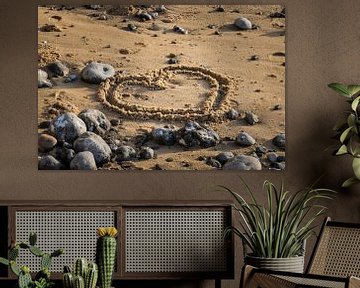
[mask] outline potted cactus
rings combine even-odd
[[[75,262],[73,271],[72,273],[70,267],[66,266],[64,267],[63,280],[63,288],[95,288],[97,283],[98,275],[98,268],[96,263],[89,262],[84,258],[78,258]]]
[[[111,288],[112,277],[114,270],[116,255],[116,248],[117,244],[116,237],[118,233],[117,229],[114,227],[102,227],[97,229],[97,237],[98,235],[96,250],[96,259],[99,270],[99,288]]]
[[[36,233],[30,233],[29,239],[29,243],[19,242],[21,243],[12,243],[8,252],[8,259],[0,257],[0,263],[5,265],[10,266],[11,271],[18,277],[18,288],[48,288],[53,286],[54,284],[50,279],[50,266],[54,257],[57,257],[63,254],[63,249],[58,249],[51,253],[47,253],[43,252],[40,248],[36,246],[37,238]],[[33,280],[31,276],[29,267],[25,265],[19,266],[16,262],[20,249],[28,250],[31,253],[41,259],[40,262],[41,270],[36,274]]]

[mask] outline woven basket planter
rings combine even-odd
[[[246,255],[245,260],[245,264],[253,266],[259,268],[272,270],[277,271],[295,272],[299,273],[303,273],[304,271],[304,256],[298,256],[286,258],[269,258],[255,257],[250,255]]]

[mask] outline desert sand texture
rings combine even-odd
[[[50,154],[57,160],[57,164],[39,163],[39,169],[82,169],[82,164],[70,165],[73,157],[79,152],[86,150],[59,138],[50,127],[53,122],[65,112],[77,114],[86,109],[98,109],[112,122],[99,134],[109,146],[111,153],[107,160],[96,162],[96,167],[84,165],[83,169],[120,170],[200,170],[239,169],[244,170],[285,169],[285,147],[273,140],[278,135],[285,137],[285,10],[279,5],[177,5],[109,6],[89,5],[85,6],[42,6],[38,8],[38,67],[48,73],[48,87],[38,87],[39,161]],[[82,71],[90,61],[112,65],[116,74],[96,85],[82,80]],[[169,131],[174,131],[174,143],[164,143],[154,129],[165,127]],[[251,156],[262,165],[226,163],[241,155]],[[251,21],[252,29],[239,29],[233,22],[242,16]],[[58,76],[50,65],[59,60],[68,70]],[[198,133],[186,132],[185,125],[191,121],[196,121]],[[255,141],[247,141],[238,136],[244,131]],[[202,136],[212,138],[210,142],[199,140]],[[124,146],[133,148],[124,154]],[[226,152],[226,157],[217,157],[222,152]],[[48,134],[54,136],[53,141],[48,139]],[[187,127],[194,128],[194,123]]]

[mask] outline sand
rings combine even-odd
[[[178,145],[168,147],[149,142],[148,145],[155,149],[156,159],[136,161],[122,165],[110,163],[103,169],[137,169],[200,170],[217,169],[206,164],[205,157],[213,157],[223,151],[231,151],[236,155],[244,154],[251,155],[257,145],[263,145],[270,149],[276,149],[279,156],[285,153],[272,145],[271,141],[276,135],[285,131],[285,18],[269,18],[270,13],[282,11],[282,7],[275,5],[224,5],[225,12],[217,12],[217,6],[193,5],[167,5],[167,13],[161,13],[157,19],[143,22],[134,15],[141,7],[116,7],[106,6],[97,11],[78,7],[71,10],[43,7],[38,7],[38,34],[39,68],[58,59],[66,64],[77,76],[89,61],[96,61],[111,64],[118,73],[117,80],[109,81],[121,96],[116,105],[109,105],[105,97],[104,85],[91,85],[80,80],[64,84],[64,77],[52,78],[55,87],[38,89],[38,122],[53,119],[59,113],[66,111],[77,113],[84,109],[91,108],[99,109],[110,119],[121,119],[121,124],[115,128],[115,136],[124,144],[134,146],[139,137],[157,127],[169,125],[181,128],[189,118],[210,127],[218,133],[222,140],[219,145],[206,149],[198,147],[187,149]],[[168,67],[179,67],[186,73],[172,73],[161,78],[161,89],[154,89],[138,83],[124,83],[125,79],[140,79],[139,77],[153,77]],[[230,121],[221,117],[231,108],[237,110],[242,117],[247,110],[259,116],[261,122],[251,126],[241,118]],[[244,148],[237,145],[234,140],[242,130],[256,139],[256,145]],[[235,19],[243,15],[257,25],[258,29],[241,31],[233,25]],[[206,105],[219,84],[228,87],[227,94],[214,105]],[[223,79],[214,83],[202,74],[209,75],[206,71]],[[177,33],[172,29],[176,25],[188,30],[188,34]],[[173,65],[167,63],[174,55],[179,62]],[[137,26],[137,31],[131,31],[126,27],[131,23]],[[262,160],[264,169],[269,169],[265,154]],[[45,26],[50,28],[54,32],[43,32]],[[250,61],[252,55],[257,55],[258,60]],[[131,110],[136,107],[136,113],[123,113]],[[197,73],[189,74],[189,67]],[[279,105],[282,109],[274,110],[275,105]],[[115,109],[120,105],[124,110]]]

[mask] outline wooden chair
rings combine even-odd
[[[240,286],[242,288],[269,288],[282,287],[287,288],[294,287],[318,287],[341,288],[353,288],[360,287],[360,224],[344,223],[331,221],[331,218],[326,218],[323,225],[305,274],[286,272],[282,272],[260,269],[247,265],[243,268]]]

